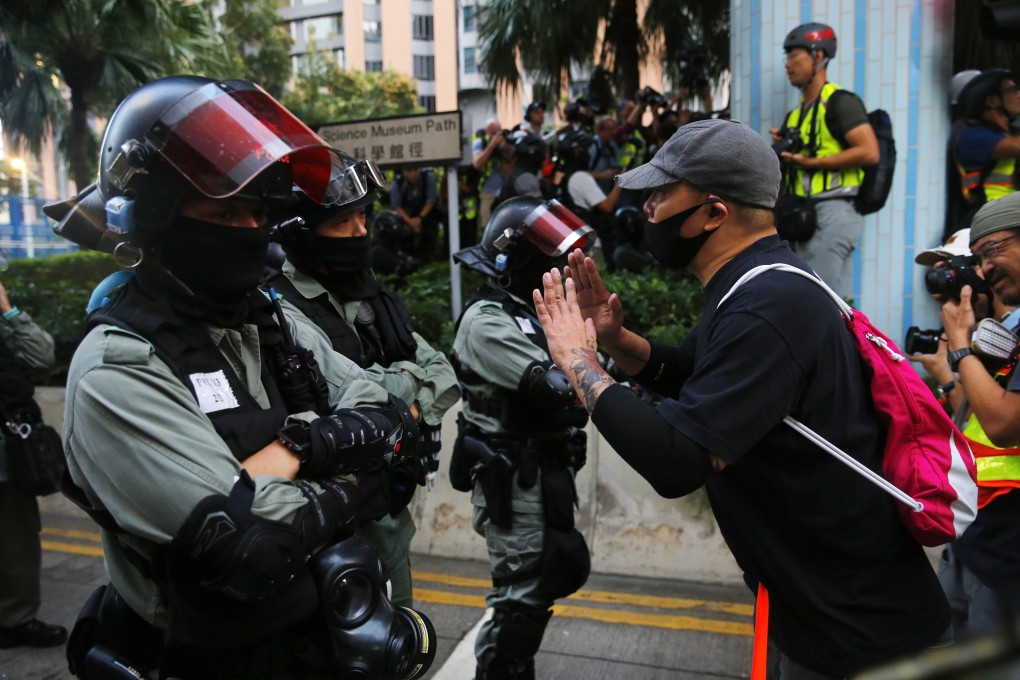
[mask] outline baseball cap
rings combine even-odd
[[[970,256],[971,252],[969,248],[970,228],[959,230],[950,236],[942,245],[922,251],[916,255],[915,262],[920,265],[932,266],[938,262],[960,255]]]
[[[987,203],[978,210],[972,221],[970,231],[970,245],[988,234],[1009,229],[1020,228],[1020,192],[1015,192],[993,201]]]
[[[682,181],[703,191],[708,191],[749,206],[773,209],[778,195],[781,178],[780,164],[777,155],[760,135],[747,126],[732,120],[708,119],[681,126],[659,150],[650,162],[616,177],[617,183],[624,189],[642,190]]]

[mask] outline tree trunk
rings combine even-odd
[[[612,25],[614,29],[616,82],[618,86],[617,99],[632,98],[639,87],[639,50],[642,39],[637,20],[637,0],[616,0],[613,8]]]
[[[88,102],[90,91],[84,86],[69,86],[71,94],[71,120],[68,143],[69,155],[68,160],[72,177],[76,185],[76,190],[80,191],[95,180],[92,170],[92,164],[89,159],[89,139],[90,131],[88,125]]]

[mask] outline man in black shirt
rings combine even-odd
[[[652,344],[624,327],[622,303],[606,289],[592,260],[576,252],[571,255],[565,296],[558,271],[544,275],[544,297],[536,290],[535,299],[554,362],[568,374],[602,435],[664,497],[678,497],[705,486],[720,528],[751,589],[767,588],[771,600],[769,636],[781,652],[782,678],[841,678],[878,663],[938,644],[949,631],[949,607],[923,550],[904,530],[889,497],[782,423],[791,414],[878,473],[884,444],[859,355],[838,311],[822,288],[799,276],[773,270],[744,283],[725,299],[740,277],[757,265],[780,263],[810,271],[776,234],[772,213],[780,182],[779,162],[766,142],[752,130],[734,121],[706,120],[683,126],[647,164],[617,178],[625,189],[648,189],[646,238],[651,251],[665,266],[688,267],[705,287],[706,304],[701,322],[676,348]],[[595,354],[597,340],[627,374],[655,392],[673,397],[653,407],[613,381],[599,365]]]

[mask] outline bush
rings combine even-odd
[[[56,344],[56,365],[48,372],[47,385],[64,385],[68,366],[75,349],[85,334],[85,309],[92,291],[101,280],[118,269],[110,256],[101,253],[82,251],[43,258],[12,260],[8,271],[0,275],[0,279],[8,292],[11,303],[29,313],[40,326],[52,335]]]
[[[118,269],[110,256],[100,253],[83,251],[39,259],[11,261],[9,270],[0,276],[13,304],[31,314],[41,327],[53,335],[56,345],[56,364],[49,373],[45,384],[64,385],[71,356],[85,333],[85,309],[91,292],[100,281]],[[668,270],[650,269],[641,274],[606,274],[605,279],[609,289],[618,293],[623,301],[627,327],[653,341],[676,344],[699,319],[703,298],[701,285],[690,274]],[[398,293],[409,310],[415,330],[438,350],[448,353],[452,347],[454,336],[454,322],[451,307],[451,282],[448,262],[434,262],[403,278],[392,276],[380,277],[383,283]],[[484,276],[462,266],[461,271],[462,301],[466,302],[484,282]]]

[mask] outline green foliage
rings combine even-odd
[[[47,384],[64,384],[69,363],[75,349],[85,333],[85,308],[92,290],[105,277],[118,269],[109,255],[93,252],[76,252],[38,259],[12,260],[8,271],[0,275],[12,304],[29,313],[39,325],[53,336],[56,344],[56,364],[50,372]]]
[[[294,90],[285,94],[281,100],[286,107],[305,122],[312,125],[334,122],[388,117],[423,112],[417,105],[417,88],[412,80],[393,71],[377,72],[343,71],[328,53],[316,50],[304,55],[296,76]]]
[[[223,13],[219,16],[219,32],[223,40],[229,65],[229,78],[249,80],[258,84],[275,97],[281,97],[291,74],[290,50],[293,41],[286,27],[280,21],[275,0],[225,0]],[[220,0],[205,0],[204,4],[209,12]]]
[[[691,329],[699,321],[704,301],[703,290],[697,279],[687,272],[650,267],[640,274],[628,273],[604,274],[604,279],[609,290],[617,293],[622,301],[625,315],[624,323],[628,328],[652,341],[673,344],[678,343]]]
[[[42,328],[51,333],[56,343],[56,364],[50,373],[47,384],[63,385],[73,352],[84,335],[85,307],[92,291],[99,282],[118,268],[107,254],[83,251],[37,259],[11,261],[9,270],[0,276],[12,303],[32,315]],[[678,343],[699,319],[703,301],[701,285],[690,274],[668,270],[649,269],[641,274],[605,274],[608,289],[618,293],[623,301],[627,327],[653,341],[668,343]],[[407,277],[385,276],[380,279],[401,297],[409,311],[413,328],[436,349],[448,353],[454,343],[454,319],[451,309],[451,280],[449,262],[428,263]],[[465,267],[461,267],[461,299],[465,303],[485,281],[484,276]]]

